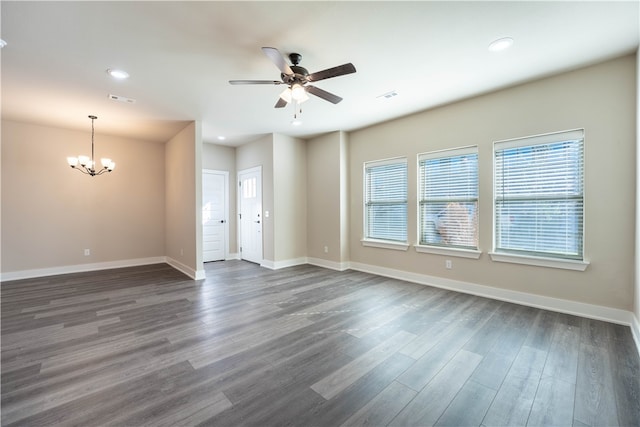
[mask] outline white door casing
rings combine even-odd
[[[263,255],[262,247],[263,243],[262,234],[263,219],[262,216],[262,192],[261,167],[249,168],[238,173],[239,232],[240,252],[240,258],[249,261],[261,264]]]
[[[203,262],[223,260],[227,258],[228,250],[228,172],[224,171],[203,170],[202,182],[203,202],[202,212],[203,238]]]

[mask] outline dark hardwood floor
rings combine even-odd
[[[2,425],[153,426],[177,425],[254,426],[429,426],[640,426],[640,361],[628,327],[511,304],[352,271],[337,272],[308,265],[273,271],[240,260],[206,264],[207,280],[195,282],[164,264],[1,283],[2,361],[1,393]]]

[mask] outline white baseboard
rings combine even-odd
[[[355,262],[350,262],[351,269],[430,286],[456,291],[537,308],[585,317],[629,326],[633,327],[633,314],[628,311],[607,307],[532,294],[471,283],[387,268]]]
[[[205,270],[203,269],[196,270],[170,257],[166,257],[166,261],[165,262],[177,270],[185,274],[189,277],[194,280],[202,280],[206,278]]]
[[[350,262],[339,262],[322,259],[321,258],[307,257],[307,263],[313,265],[322,267],[338,271],[347,271],[350,267]]]
[[[229,253],[225,260],[240,260],[240,254],[238,253]]]
[[[300,265],[309,264],[313,265],[338,271],[347,271],[350,267],[350,262],[338,262],[310,257],[301,257],[299,258],[280,261],[263,260],[259,266],[274,270]]]
[[[631,331],[639,354],[640,356],[640,321],[636,316],[632,314]]]
[[[305,257],[280,261],[263,260],[260,264],[260,266],[273,270],[277,270],[283,268],[289,267],[306,264],[308,259]]]
[[[121,268],[153,264],[163,263],[167,262],[165,256],[155,257],[134,259],[105,262],[74,265],[36,269],[18,271],[1,273],[0,277],[0,281],[5,281],[18,280],[65,274]]]

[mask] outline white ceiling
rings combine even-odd
[[[90,130],[89,114],[98,115],[95,132],[165,142],[191,120],[201,120],[203,141],[217,143],[219,134],[227,137],[223,144],[238,145],[272,131],[301,138],[337,130],[351,130],[518,83],[633,52],[639,47],[639,1],[611,2],[523,2],[388,1],[274,2],[23,2],[1,1],[1,38],[9,44],[1,50],[2,118],[84,130]],[[358,72],[314,84],[345,99],[337,106],[316,97],[303,104],[302,126],[292,127],[293,108],[273,109],[283,85],[231,86],[229,79],[256,79],[279,80],[279,71],[259,49],[263,46],[275,47],[285,54],[297,52],[303,55],[301,65],[314,72],[352,61]],[[499,54],[488,51],[488,43],[506,35],[516,40],[512,48]],[[105,71],[109,68],[122,68],[132,76],[127,81],[114,81]],[[108,99],[109,93],[135,99],[135,104],[120,103]],[[399,94],[387,100],[378,96],[393,90]]]

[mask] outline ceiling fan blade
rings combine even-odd
[[[312,82],[353,73],[357,72],[355,67],[352,63],[348,63],[342,65],[331,68],[313,73],[308,75],[307,78],[308,81]]]
[[[309,85],[306,85],[305,88],[308,92],[325,100],[335,104],[339,103],[343,98],[326,91],[317,87]]]
[[[261,84],[276,85],[283,84],[283,82],[282,81],[262,80],[229,80],[230,85],[238,85],[257,84]]]
[[[270,47],[262,47],[262,50],[267,57],[275,64],[282,73],[289,75],[294,74],[283,55],[276,48]]]
[[[278,98],[278,100],[275,105],[274,108],[281,108],[285,107],[288,103],[288,102],[281,98]]]

